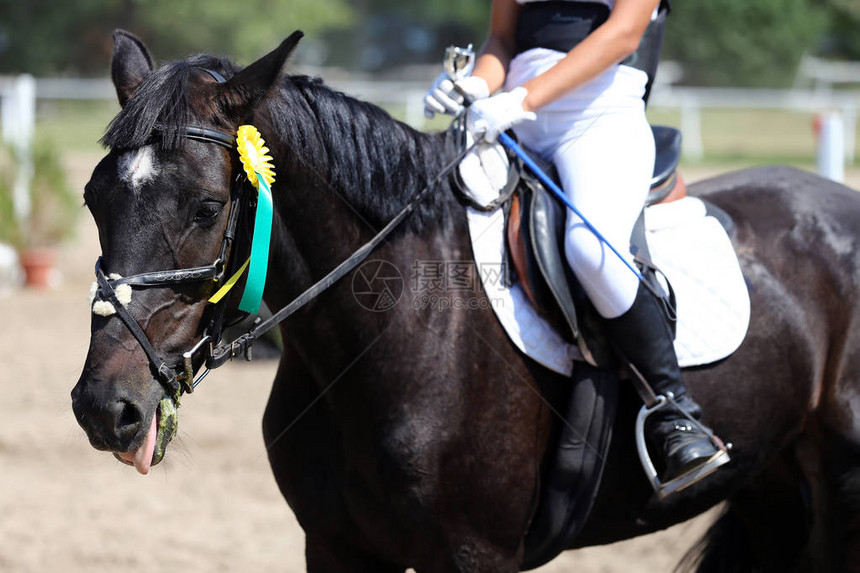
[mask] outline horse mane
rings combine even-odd
[[[284,154],[288,169],[309,172],[311,178],[336,192],[364,217],[378,228],[394,217],[399,209],[441,171],[448,155],[445,151],[447,134],[428,135],[392,118],[387,112],[376,105],[359,100],[330,88],[319,79],[306,76],[288,76],[282,82],[281,88],[266,100],[263,112],[285,147]],[[443,182],[443,186],[417,206],[415,221],[448,220],[443,212],[450,203],[447,182]],[[275,142],[270,142],[274,151],[280,152]]]
[[[325,86],[319,78],[295,75],[283,77],[257,109],[253,121],[263,133],[278,165],[276,170],[306,174],[304,189],[325,187],[337,193],[368,222],[379,229],[442,169],[445,159],[443,136],[422,133],[396,120],[378,106],[359,100]],[[154,142],[164,151],[180,150],[185,144],[184,129],[198,114],[210,116],[217,123],[224,123],[219,110],[204,102],[195,102],[190,89],[192,74],[200,74],[200,68],[215,70],[228,79],[240,69],[226,59],[202,54],[163,65],[148,75],[111,123],[100,141],[104,145],[117,150],[135,149]],[[408,225],[421,227],[425,221],[447,219],[442,212],[450,201],[446,184],[417,207]],[[157,128],[159,137],[152,137]]]
[[[156,141],[161,149],[169,151],[179,149],[184,145],[184,128],[191,122],[195,106],[189,94],[190,77],[194,73],[200,73],[200,68],[210,69],[226,77],[232,76],[238,68],[226,59],[204,54],[200,54],[166,64],[156,69],[148,75],[118,114],[110,123],[99,143],[113,149],[135,149]],[[161,133],[157,139],[152,137],[157,125]]]

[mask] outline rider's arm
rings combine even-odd
[[[514,0],[493,0],[491,15],[489,37],[478,58],[472,75],[483,78],[488,84],[490,94],[501,88],[504,82],[508,65],[514,54],[516,45],[515,38],[516,28],[521,6]]]
[[[636,50],[660,0],[616,0],[613,8],[607,21],[576,46],[554,67],[523,85],[529,92],[522,107],[527,111],[537,110],[590,81],[613,65],[621,61]],[[473,75],[478,75],[487,81],[491,93],[502,86],[508,64],[514,53],[516,24],[520,8],[515,0],[493,0],[489,39],[480,56]]]
[[[593,79],[613,65],[621,61],[636,50],[660,0],[616,0],[608,20],[576,46],[554,67],[523,85],[529,93],[522,105],[526,111],[537,110]]]

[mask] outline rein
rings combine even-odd
[[[465,155],[473,149],[474,145],[462,151],[438,173],[436,177],[411,199],[409,203],[382,229],[370,240],[356,250],[353,254],[325,276],[298,296],[293,301],[276,313],[230,343],[211,348],[206,363],[207,369],[216,368],[242,352],[247,360],[251,359],[250,350],[254,341],[301,308],[359,265],[385,240],[414,209],[419,202],[428,196],[431,191],[459,165]],[[205,371],[200,378],[206,375]]]
[[[247,178],[241,174],[237,176],[231,198],[231,210],[218,257],[214,263],[208,266],[174,270],[150,272],[112,279],[106,276],[101,266],[101,257],[97,261],[95,267],[97,282],[96,299],[112,302],[118,316],[136,339],[144,351],[157,380],[177,403],[183,391],[191,393],[210,371],[239,355],[251,361],[251,349],[255,340],[297,311],[363,262],[399,225],[432,190],[456,168],[474,145],[464,149],[400,210],[394,218],[370,240],[325,276],[268,319],[257,323],[247,332],[228,343],[222,343],[223,317],[226,307],[226,298],[216,303],[213,315],[200,341],[183,355],[183,370],[179,374],[158,354],[141,327],[117,299],[115,288],[123,284],[138,288],[166,288],[181,284],[207,281],[222,282],[226,274],[225,264],[235,238],[237,224],[242,204],[242,194]],[[183,137],[235,149],[235,138],[222,132],[192,125],[184,127]],[[194,359],[202,349],[205,353],[204,358],[205,371],[194,379]]]

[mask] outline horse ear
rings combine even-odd
[[[295,31],[288,37],[274,50],[236,73],[221,88],[222,97],[221,102],[222,108],[234,119],[238,122],[243,120],[264,97],[279,77],[283,66],[294,50],[299,41],[305,34],[301,31]]]
[[[123,30],[116,30],[113,34],[114,45],[111,66],[112,80],[116,90],[120,105],[124,107],[126,103],[144,80],[151,72],[153,68],[153,61],[146,47],[141,40],[132,34]]]

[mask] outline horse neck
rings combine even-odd
[[[427,135],[395,120],[378,107],[333,91],[310,78],[294,77],[285,81],[277,97],[270,98],[254,119],[278,137],[268,143],[277,162],[278,180],[275,184],[276,223],[273,265],[278,276],[287,277],[294,291],[284,294],[290,298],[332,269],[385,226],[401,209],[443,169],[450,152],[446,134]],[[416,208],[389,242],[406,240],[412,243],[431,243],[436,246],[436,257],[446,257],[449,246],[452,252],[462,252],[466,235],[452,222],[464,216],[446,181]]]

